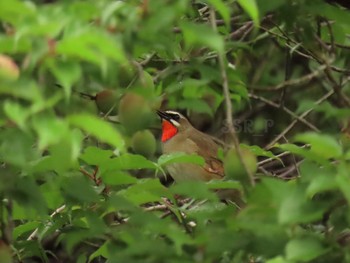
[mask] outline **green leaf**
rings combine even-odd
[[[350,190],[349,192],[350,186],[350,180],[349,165],[343,162],[338,166],[338,173],[336,176],[336,181],[339,187],[346,199],[348,203],[349,205],[350,203]]]
[[[262,156],[272,158],[278,160],[280,160],[280,158],[275,157],[275,155],[270,151],[265,150],[257,145],[252,145],[240,144],[241,147],[251,150],[254,154],[254,155],[258,156]]]
[[[322,255],[327,252],[327,250],[318,239],[310,237],[305,237],[303,238],[299,238],[293,239],[289,241],[286,247],[286,256],[287,260],[290,260],[298,262],[308,262]]]
[[[276,144],[276,148],[277,147],[283,150],[288,151],[295,154],[299,155],[306,158],[307,159],[317,162],[320,164],[325,165],[325,166],[330,165],[329,161],[325,158],[309,150],[298,146],[294,144],[280,144],[282,145]]]
[[[32,231],[37,228],[40,224],[38,221],[29,221],[29,222],[19,225],[18,226],[14,228],[12,235],[13,235],[13,239],[16,240],[24,234],[30,232],[28,231]]]
[[[33,164],[31,171],[33,172],[51,171],[55,171],[60,174],[64,174],[67,170],[72,169],[79,169],[79,165],[77,159],[80,154],[81,146],[83,139],[83,135],[80,130],[75,129],[69,132],[61,139],[59,143],[53,145],[48,148],[50,155],[43,157]]]
[[[210,48],[220,53],[224,53],[224,42],[222,37],[211,29],[210,27],[205,25],[199,24],[190,23],[186,22],[182,22],[181,25],[185,41],[185,42],[188,46],[195,45],[205,46]]]
[[[310,132],[306,133],[295,136],[294,140],[306,143],[311,144],[311,147],[310,152],[315,153],[315,154],[327,159],[330,158],[339,158],[342,154],[342,149],[341,147],[334,137],[327,135]]]
[[[68,122],[72,125],[80,128],[86,132],[94,136],[98,139],[111,145],[116,147],[120,151],[124,149],[124,142],[123,138],[119,132],[109,123],[103,120],[91,115],[85,114],[77,114],[68,116]]]
[[[103,173],[102,172],[101,177],[103,182],[108,185],[120,185],[133,184],[137,183],[137,179],[127,173],[120,171],[108,171]]]
[[[108,20],[109,19],[113,16],[115,12],[122,8],[127,4],[121,1],[116,1],[118,2],[112,2],[107,4],[107,5],[104,9],[101,15],[101,17],[102,23],[106,23]]]
[[[6,53],[10,54],[19,52],[20,53],[30,52],[32,46],[32,42],[27,38],[16,39],[12,36],[8,36],[0,35],[0,52],[2,53]]]
[[[350,109],[348,108],[339,108],[333,105],[326,101],[326,102],[323,103],[319,105],[314,108],[315,111],[321,112],[324,114],[325,118],[331,118],[344,119],[348,118],[349,115],[350,117]],[[313,107],[308,107],[311,108]]]
[[[92,186],[89,181],[86,177],[85,175],[72,175],[70,176],[65,178],[64,177],[61,185],[62,189],[64,195],[66,200],[75,204],[81,202],[95,202],[99,200],[99,198],[96,192],[94,191]]]
[[[91,28],[86,28],[84,29],[79,29],[79,33],[74,34],[65,36],[62,41],[57,44],[56,50],[58,54],[65,55],[71,57],[78,57],[82,59],[96,64],[101,67],[104,72],[107,64],[107,58],[110,58],[117,62],[123,63],[126,62],[125,54],[121,44],[121,40],[117,38],[113,38],[102,31],[98,31]]]
[[[137,181],[139,182],[131,186],[124,190],[119,191],[118,194],[136,205],[144,204],[149,202],[153,202],[160,201],[162,197],[166,197],[170,198],[171,196],[165,187],[160,183],[158,179],[145,179]]]
[[[66,61],[50,59],[48,60],[47,61],[47,65],[57,79],[59,83],[63,86],[66,98],[69,98],[71,94],[72,85],[78,81],[81,77],[82,73],[80,65],[76,62],[70,61]]]
[[[237,0],[238,2],[244,10],[251,18],[254,22],[254,23],[257,27],[259,24],[259,10],[255,0]]]
[[[192,110],[198,113],[205,113],[212,117],[213,115],[213,110],[206,102],[202,100],[198,100],[198,98],[194,99],[184,99],[177,103],[177,107],[181,109]]]
[[[80,155],[80,159],[81,159],[88,164],[91,165],[103,166],[104,164],[109,162],[110,160],[114,155],[113,151],[109,150],[105,150],[94,146],[89,146],[84,149],[84,153]]]
[[[203,157],[196,155],[191,155],[181,152],[176,152],[174,153],[161,155],[158,159],[158,165],[160,166],[164,166],[173,163],[190,163],[197,164],[203,166],[205,162]]]
[[[328,174],[327,175],[323,174],[318,174],[320,175],[315,176],[314,180],[312,180],[308,187],[307,186],[306,192],[309,197],[313,197],[316,194],[323,192],[337,189],[336,177],[334,175]]]
[[[101,256],[105,258],[108,258],[110,249],[112,249],[111,246],[111,242],[108,240],[103,244],[93,253],[89,256],[89,261],[87,262],[91,262],[94,258]]]
[[[68,127],[67,123],[60,119],[52,115],[38,115],[33,118],[33,119],[32,123],[33,127],[36,131],[39,137],[39,142],[38,146],[40,150],[44,150],[47,146],[55,144],[59,142],[68,132]]]
[[[29,210],[33,209],[42,214],[42,215],[47,213],[47,206],[46,201],[43,196],[40,190],[40,189],[36,183],[33,179],[34,178],[26,177],[19,177],[16,182],[16,186],[12,191],[12,196],[13,198],[19,205],[24,207]]]
[[[6,100],[4,104],[4,110],[7,116],[21,128],[21,129],[25,129],[26,127],[26,121],[29,115],[27,109],[23,107],[19,104],[8,100]]]
[[[242,186],[240,182],[236,181],[228,180],[222,181],[224,180],[212,180],[206,183],[209,190],[210,189],[237,189],[242,190]]]
[[[183,91],[183,94],[184,98],[189,98],[198,99],[198,96],[201,95],[206,94],[203,92],[206,92],[206,87],[209,83],[209,81],[205,79],[199,79],[187,78],[183,80],[178,84],[180,84]]]
[[[35,15],[35,10],[34,6],[27,2],[25,2],[17,0],[12,0],[10,1],[0,1],[0,18],[4,21],[8,22],[15,25],[25,18],[27,18],[33,15]]]
[[[197,199],[201,199],[218,200],[216,195],[213,192],[209,191],[209,189],[207,185],[203,182],[195,181],[196,182],[190,181],[186,182],[183,182],[175,184],[171,186],[170,190],[173,194],[177,194]]]
[[[52,209],[56,209],[56,208],[61,206],[64,202],[64,200],[60,191],[60,180],[52,180],[52,182],[48,182],[41,185],[40,184],[40,189],[48,205],[48,208]]]
[[[289,262],[285,260],[282,256],[277,256],[277,257],[267,260],[266,263],[289,263]]]
[[[144,156],[135,154],[126,153],[115,158],[111,159],[110,160],[105,166],[106,169],[115,170],[120,169],[118,170],[138,169],[155,169],[157,168],[156,164],[146,159]]]
[[[298,185],[293,185],[293,189],[286,195],[280,206],[278,214],[278,219],[281,224],[286,224],[305,223],[314,222],[321,219],[328,208],[319,203],[308,200],[304,194],[304,190]]]
[[[271,0],[267,2],[268,1],[260,0],[256,0],[260,14],[261,17],[268,12],[275,10],[281,6],[286,4],[287,0]]]
[[[230,24],[230,8],[226,5],[224,1],[220,0],[207,0],[206,2],[210,3],[219,13],[222,17],[225,22],[226,26],[229,26]]]
[[[2,161],[15,165],[26,167],[32,160],[36,160],[39,156],[39,152],[33,146],[35,142],[33,137],[29,134],[16,129],[6,129],[1,131],[0,132],[0,157]]]
[[[307,2],[307,4],[304,8],[311,13],[320,16],[326,17],[327,19],[334,20],[338,21],[338,23],[348,26],[348,22],[350,18],[350,15],[346,9],[337,7],[339,6],[334,6],[325,2],[320,1],[316,2],[310,1],[312,2]]]
[[[0,94],[5,94],[10,95],[16,98],[20,98],[25,100],[37,102],[40,101],[40,102],[44,100],[42,96],[41,91],[37,84],[33,81],[30,81],[26,79],[22,81],[20,80],[14,83],[8,84],[10,83],[2,83],[2,85],[0,85]]]

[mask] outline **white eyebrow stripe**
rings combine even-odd
[[[180,125],[181,124],[176,121],[172,119],[170,121],[174,126],[179,127]]]
[[[180,115],[181,116],[178,112],[168,110],[166,111],[165,112],[165,113],[172,114]]]

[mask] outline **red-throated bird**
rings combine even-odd
[[[182,152],[188,154],[196,154],[202,157],[205,162],[203,166],[197,164],[187,163],[170,163],[166,168],[171,176],[176,182],[189,181],[208,181],[214,179],[222,179],[224,176],[224,169],[223,162],[218,157],[219,146],[212,137],[194,128],[186,118],[178,112],[172,111],[156,111],[162,121],[162,147],[164,155],[177,152]],[[217,191],[218,197],[222,200],[229,201],[234,203],[241,208],[245,205],[241,197],[241,191],[234,189],[221,189]]]
[[[177,152],[182,152],[188,154],[196,154],[204,158],[205,164],[202,166],[190,163],[173,163],[166,166],[169,173],[176,182],[193,180],[208,181],[212,179],[220,179],[224,177],[224,170],[222,161],[217,158],[218,151],[219,147],[212,137],[194,128],[186,118],[178,112],[172,111],[156,111],[162,120],[162,145],[163,153],[166,154]]]

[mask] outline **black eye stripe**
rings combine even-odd
[[[172,114],[168,114],[172,117],[170,118],[176,121],[177,121],[181,118],[180,117],[178,114],[174,114],[170,113]]]

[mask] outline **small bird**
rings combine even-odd
[[[156,111],[162,121],[162,147],[164,155],[177,152],[182,152],[188,154],[196,154],[204,158],[205,162],[203,166],[191,163],[170,163],[166,168],[175,182],[192,181],[209,181],[213,179],[223,179],[225,175],[223,162],[218,157],[218,151],[220,147],[212,137],[194,128],[188,120],[181,114],[177,112],[167,110],[169,111]],[[233,203],[239,208],[243,208],[246,204],[243,200],[241,191],[237,189],[219,189],[216,192],[221,201]]]
[[[188,120],[180,113],[173,111],[156,111],[162,120],[162,148],[164,154],[168,154],[178,152],[189,154],[196,154],[204,158],[205,164],[202,166],[190,163],[174,163],[167,165],[167,169],[172,178],[177,182],[193,180],[202,181],[208,181],[214,179],[222,179],[224,176],[224,169],[222,161],[217,157],[219,148],[219,145],[214,141],[212,137],[194,128]]]

